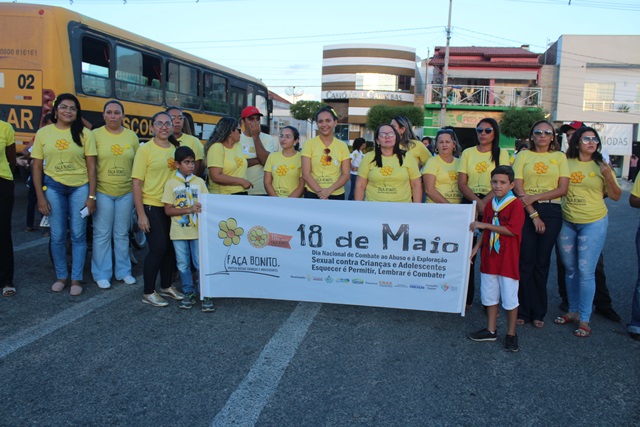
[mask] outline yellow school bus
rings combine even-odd
[[[79,98],[85,118],[95,127],[102,125],[102,107],[108,99],[117,99],[124,105],[126,117],[124,125],[137,133],[142,141],[151,138],[151,117],[157,112],[172,106],[181,107],[192,123],[194,135],[205,141],[209,137],[220,117],[228,115],[238,118],[243,107],[254,104],[264,115],[263,124],[267,126],[271,109],[266,86],[255,78],[68,10],[64,8],[3,2],[0,6],[0,26],[2,33],[0,40],[0,118],[13,125],[19,143],[31,140],[40,126],[43,116],[51,111],[53,102],[59,93],[73,93]]]

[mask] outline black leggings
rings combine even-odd
[[[12,240],[12,213],[14,202],[14,182],[0,177],[0,199],[2,202],[0,205],[0,287],[13,286],[14,266],[14,256]]]
[[[150,231],[147,235],[147,239],[149,251],[144,261],[143,273],[144,281],[144,294],[152,294],[155,290],[155,284],[158,273],[160,273],[161,283],[161,288],[167,289],[170,285],[175,263],[173,260],[173,246],[170,240],[170,218],[165,215],[164,208],[160,207],[145,205],[144,209],[149,221]]]

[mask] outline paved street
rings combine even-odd
[[[544,328],[538,331],[529,324],[519,328],[520,353],[505,353],[501,343],[476,343],[466,339],[466,333],[481,328],[485,322],[477,288],[475,306],[464,317],[448,314],[350,306],[261,300],[219,299],[215,313],[180,310],[174,300],[166,309],[141,304],[142,285],[115,284],[111,290],[101,290],[90,280],[90,262],[85,263],[87,285],[81,297],[70,297],[67,289],[58,295],[49,290],[55,276],[47,255],[47,241],[39,232],[25,233],[26,187],[18,181],[14,222],[14,245],[16,249],[16,297],[0,299],[0,426],[208,426],[311,426],[538,425],[640,426],[640,342],[631,340],[625,332],[636,275],[635,235],[639,212],[628,206],[630,184],[624,182],[621,202],[609,202],[610,223],[604,261],[615,308],[624,319],[619,325],[595,314],[592,319],[593,336],[583,340],[571,335],[572,328],[552,324],[559,311],[554,267],[549,282],[549,310]],[[501,342],[507,329],[503,314],[498,323]],[[134,270],[141,283],[141,265]]]

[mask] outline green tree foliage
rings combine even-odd
[[[500,123],[500,132],[506,136],[518,139],[522,141],[526,140],[529,136],[530,129],[535,122],[545,119],[545,112],[540,108],[529,108],[525,109],[517,108],[510,108],[503,113]]]
[[[367,114],[367,120],[366,125],[368,129],[375,130],[379,126],[383,124],[389,124],[394,117],[399,116],[407,116],[414,126],[422,127],[424,120],[423,108],[412,106],[396,106],[376,105],[371,108]]]
[[[315,120],[315,116],[316,112],[327,105],[327,104],[317,101],[301,100],[290,106],[290,111],[293,118],[297,120],[307,121],[312,122]]]

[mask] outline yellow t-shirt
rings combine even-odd
[[[191,148],[194,152],[195,156],[195,160],[204,160],[204,146],[201,141],[197,138],[191,135],[185,134],[183,133],[178,140],[181,146],[187,146]]]
[[[0,178],[3,178],[7,180],[13,180],[13,175],[11,171],[10,165],[6,157],[5,153],[8,146],[15,144],[15,133],[13,127],[8,123],[0,120]]]
[[[128,193],[132,191],[131,182],[131,176],[134,158],[139,146],[139,141],[136,134],[130,130],[125,128],[120,134],[112,134],[103,126],[92,131],[96,143],[97,151],[97,191],[111,196],[118,197]]]
[[[162,202],[166,204],[170,204],[177,208],[186,209],[191,207],[199,199],[201,194],[208,194],[205,182],[200,178],[192,174],[187,181],[180,175],[176,173],[166,182],[162,198]],[[198,240],[198,214],[194,213],[177,216],[171,216],[170,240]],[[188,185],[184,184],[188,181]]]
[[[574,158],[567,161],[570,174],[570,181],[567,195],[562,198],[562,211],[563,219],[569,222],[580,224],[588,224],[599,220],[605,217],[608,211],[605,204],[603,197],[606,191],[606,183],[604,177],[595,161],[582,162]],[[611,172],[615,179],[613,169]]]
[[[637,197],[640,197],[640,179],[636,179],[634,183],[634,185],[632,189],[631,194]]]
[[[422,142],[417,140],[411,140],[412,146],[409,151],[415,159],[419,166],[424,166],[430,158],[434,157],[433,156],[430,151],[426,148]]]
[[[172,144],[167,148],[160,147],[152,139],[140,146],[135,156],[132,171],[132,178],[143,180],[142,191],[143,204],[158,207],[163,207],[162,198],[166,181],[175,173],[176,167],[174,158],[175,148]]]
[[[266,191],[264,187],[264,170],[262,164],[257,164],[247,168],[247,178],[253,185],[253,187],[247,190],[249,195],[267,195]],[[247,159],[252,159],[257,157],[254,139],[242,133],[239,142]],[[269,135],[261,132],[259,136],[261,142],[266,151],[272,154],[275,150],[275,143],[273,138]]]
[[[529,150],[519,152],[513,165],[516,180],[517,179],[522,179],[525,192],[530,195],[538,194],[554,190],[558,188],[558,181],[560,177],[569,177],[569,171],[565,154],[559,151],[542,153],[539,153]],[[561,197],[556,199],[560,203]]]
[[[477,147],[471,147],[463,151],[459,165],[458,172],[467,174],[468,178],[467,184],[474,194],[480,194],[485,195],[491,191],[490,179],[491,181],[491,173],[495,167],[495,162],[491,161],[491,151],[482,154]],[[500,149],[499,164],[510,166],[508,150]]]
[[[331,144],[327,147],[318,136],[310,139],[305,142],[302,150],[302,156],[306,157],[311,159],[311,175],[321,188],[328,188],[336,182],[341,177],[341,165],[342,161],[351,159],[349,150],[346,144],[341,140],[334,138]],[[344,187],[340,187],[331,194],[338,195],[344,194]],[[324,153],[327,148],[331,151],[328,153]],[[311,189],[307,184],[306,188],[311,191]],[[330,156],[331,160],[327,160]]]
[[[298,187],[302,173],[301,164],[301,155],[298,151],[292,157],[286,157],[279,151],[270,154],[264,166],[264,170],[271,173],[272,177],[272,185],[278,197],[288,197]]]
[[[207,155],[207,168],[216,167],[221,168],[223,174],[234,177],[246,179],[247,165],[247,161],[239,143],[234,144],[231,149],[227,148],[221,143],[215,143],[209,147]],[[209,183],[209,192],[213,194],[232,194],[247,191],[242,185],[222,185],[214,182],[210,178]]]
[[[358,172],[358,176],[368,179],[365,191],[365,198],[367,201],[388,202],[412,202],[412,189],[409,181],[421,177],[416,160],[409,154],[405,155],[401,166],[396,155],[390,156],[382,156],[382,168],[379,168],[374,161],[375,152],[370,152],[365,155],[360,164]]]
[[[81,138],[83,146],[78,146],[73,140],[70,130],[60,130],[53,124],[41,128],[36,134],[32,150],[31,157],[37,159],[45,160],[44,173],[59,183],[72,187],[78,187],[88,183],[88,173],[86,163],[86,156],[97,156],[95,140],[90,130],[84,127]]]
[[[422,171],[423,175],[429,174],[436,177],[435,188],[449,203],[456,204],[461,203],[462,195],[458,188],[458,169],[460,160],[454,157],[451,163],[446,162],[439,156],[437,155],[428,160]],[[435,203],[431,198],[427,196],[426,203]]]

